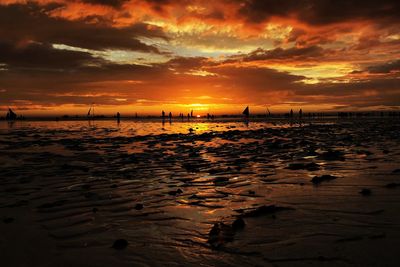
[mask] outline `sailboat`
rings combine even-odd
[[[245,118],[249,118],[250,113],[249,112],[249,106],[247,106],[244,110],[242,114],[246,115],[245,116]]]
[[[13,112],[11,108],[8,108],[8,111],[6,116],[6,120],[16,120],[17,118],[17,114]]]
[[[90,107],[88,111],[87,116],[88,118],[92,118],[93,120],[94,116],[94,102]]]

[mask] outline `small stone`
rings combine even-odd
[[[397,174],[400,173],[400,169],[396,169],[392,171],[393,174]]]
[[[184,192],[180,189],[176,189],[178,190],[169,191],[168,194],[174,196],[178,195],[179,194],[183,193]]]
[[[82,187],[82,189],[87,190],[91,188],[92,187],[88,184],[84,184],[80,187]]]
[[[209,234],[210,238],[212,236],[218,235],[220,232],[220,228],[218,223],[216,223],[212,226],[214,227],[210,230]]]
[[[367,188],[363,188],[365,189],[362,189],[359,193],[364,196],[368,196],[372,194],[371,190]]]
[[[143,208],[143,204],[137,203],[139,204],[136,204],[134,208],[137,210],[142,210]]]
[[[245,226],[245,222],[242,218],[238,218],[232,223],[232,227],[234,231],[243,229]]]
[[[124,239],[117,239],[119,240],[115,240],[112,246],[112,248],[117,249],[115,250],[120,250],[125,249],[128,245],[128,241]]]
[[[99,195],[97,193],[93,192],[86,192],[84,195],[85,198],[95,200],[93,199],[98,199],[99,197]]]
[[[287,207],[283,207],[272,205],[265,206],[265,205],[257,208],[248,212],[245,213],[241,216],[248,217],[257,217],[272,214],[282,211],[287,210],[293,210],[293,208]]]
[[[320,176],[316,176],[310,181],[314,184],[317,185],[321,183],[322,182],[326,181],[330,181],[336,179],[337,177],[330,175],[324,175]]]
[[[7,224],[13,222],[14,220],[14,218],[10,217],[6,217],[8,218],[4,218],[3,221],[3,222]]]
[[[395,188],[399,186],[400,186],[400,183],[389,183],[388,185],[387,183],[385,187],[387,188],[391,188],[389,189],[394,188]]]
[[[216,177],[213,182],[216,186],[223,185],[227,184],[229,182],[229,178],[227,177]]]

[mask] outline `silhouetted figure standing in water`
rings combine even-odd
[[[190,117],[193,118],[193,110],[191,110]]]
[[[290,112],[290,118],[293,118],[293,109],[291,109]]]
[[[165,113],[163,109],[162,111],[162,120],[164,123],[165,119]]]
[[[118,124],[120,123],[120,114],[118,111],[116,116]]]
[[[172,123],[172,114],[173,113],[169,112],[169,122]]]
[[[299,118],[302,119],[302,114],[303,116],[302,110],[301,108],[299,111]]]

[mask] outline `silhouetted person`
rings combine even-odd
[[[293,118],[293,110],[291,108],[290,114],[290,118]]]
[[[190,121],[190,114],[188,112],[187,116],[187,120]]]
[[[120,123],[120,114],[118,111],[116,117],[117,118],[117,122]]]
[[[207,120],[209,120],[211,116],[209,115],[211,114],[207,113]]]
[[[163,109],[162,112],[162,121],[164,126],[165,119],[166,115],[165,117],[165,113]]]
[[[299,117],[301,120],[302,116],[302,109],[300,109],[299,112]]]
[[[172,114],[173,113],[169,112],[169,118],[170,124],[172,121]]]
[[[190,117],[193,118],[193,110],[191,110]]]

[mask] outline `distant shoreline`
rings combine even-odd
[[[346,119],[369,118],[379,119],[380,118],[395,118],[400,117],[400,112],[345,112],[341,113],[307,113],[300,117],[297,113],[292,118],[287,114],[274,114],[270,116],[266,116],[265,114],[258,114],[250,115],[249,120],[252,121],[262,121],[269,120],[273,121],[278,120],[310,120],[333,119]],[[116,116],[107,115],[101,115],[93,117],[89,117],[76,115],[73,116],[65,115],[63,116],[29,116],[10,121],[76,121],[104,121],[117,120]],[[211,120],[204,116],[200,117],[193,117],[189,118],[185,117],[181,118],[177,116],[172,118],[172,122],[197,122],[240,121],[246,119],[241,115],[220,115]],[[146,116],[121,116],[120,121],[161,121],[164,119],[160,116],[155,116],[150,115]],[[0,121],[7,121],[5,117],[0,117]],[[165,116],[164,121],[169,123],[169,118]]]

